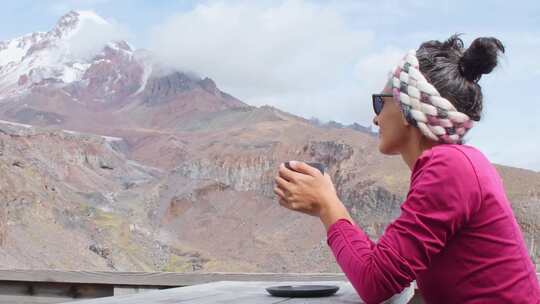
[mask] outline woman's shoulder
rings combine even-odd
[[[451,144],[439,144],[425,151],[420,155],[419,160],[425,162],[431,160],[442,160],[460,162],[474,162],[480,159],[483,161],[489,162],[483,153],[475,147],[467,145]]]
[[[441,144],[424,151],[417,160],[413,169],[413,177],[416,171],[418,173],[427,169],[434,169],[438,171],[446,171],[454,176],[465,175],[476,175],[476,171],[481,170],[482,167],[491,166],[490,163],[481,151],[474,147],[468,145],[446,144]]]
[[[482,195],[482,191],[479,177],[474,160],[481,152],[474,147],[449,144],[441,144],[425,151],[421,155],[418,159],[413,170],[409,194],[420,194],[424,197],[431,197],[430,204],[425,206],[425,208],[434,208],[440,210],[462,210],[458,212],[464,212],[467,210],[478,210]]]

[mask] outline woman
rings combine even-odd
[[[480,121],[482,106],[482,93],[478,82],[482,74],[490,73],[497,64],[498,53],[505,51],[502,43],[494,38],[477,38],[466,51],[461,39],[456,34],[444,42],[432,41],[423,43],[417,51],[409,52],[394,70],[382,93],[373,95],[375,115],[373,122],[380,127],[379,151],[390,156],[400,154],[412,172],[409,192],[401,207],[401,215],[388,226],[378,242],[374,243],[354,222],[337,195],[329,175],[300,162],[291,162],[292,171],[281,165],[276,180],[275,190],[283,207],[320,217],[327,230],[327,240],[340,266],[362,299],[368,303],[376,303],[386,300],[416,280],[421,293],[427,303],[540,303],[540,289],[533,265],[525,247],[522,235],[504,191],[501,179],[494,168],[481,152],[470,146],[462,145],[463,137],[472,126],[472,121]]]

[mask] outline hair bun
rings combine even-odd
[[[503,44],[498,39],[491,37],[482,37],[474,40],[468,49],[463,54],[459,61],[460,72],[467,80],[476,82],[480,79],[482,74],[488,74],[497,66],[498,53],[500,52],[504,53],[505,50]]]

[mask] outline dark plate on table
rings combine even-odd
[[[339,286],[329,285],[289,285],[287,286],[273,286],[265,289],[272,295],[279,297],[323,297],[330,296],[334,294],[339,290]]]

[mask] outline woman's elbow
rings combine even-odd
[[[355,286],[355,289],[357,293],[364,303],[369,304],[374,304],[383,302],[391,297],[393,295],[386,292],[382,292],[379,290],[374,289],[365,287],[361,288],[356,288]]]
[[[379,303],[383,302],[391,297],[394,293],[386,281],[380,270],[376,269],[367,265],[365,265],[361,270],[356,272],[356,278],[349,278],[353,286],[357,293],[364,302],[368,304],[375,303]]]

